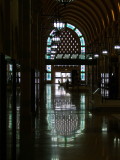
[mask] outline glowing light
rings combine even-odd
[[[113,21],[115,21],[115,15],[113,10],[111,8],[111,10]]]
[[[109,53],[108,52],[107,50],[103,50],[102,53],[103,54],[105,55]]]
[[[120,45],[116,45],[115,44],[114,49],[119,50],[120,49]]]

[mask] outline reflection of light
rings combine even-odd
[[[47,112],[51,114],[47,114],[48,129],[52,132],[49,134],[53,136],[51,136],[51,141],[53,142],[51,146],[54,148],[59,147],[71,147],[75,145],[70,143],[76,139],[74,138],[76,138],[83,134],[83,130],[85,129],[85,114],[80,114],[82,115],[76,114],[76,107],[73,103],[72,105],[71,96],[71,95],[66,96],[64,88],[61,87],[59,90],[58,85],[55,85],[55,90],[54,101],[52,101],[50,99],[52,99],[52,95],[50,96],[51,98],[49,99],[47,97],[47,103],[46,105],[48,105],[49,100],[51,101],[51,105],[51,109],[47,107]],[[85,96],[83,93],[80,97],[82,107],[85,108],[85,100],[86,102]],[[57,95],[56,96],[56,91],[59,94]],[[48,84],[47,88],[49,86]]]
[[[92,117],[92,115],[89,111],[89,117]]]
[[[100,56],[97,54],[95,54],[94,57],[97,58]]]
[[[114,147],[118,147],[119,144],[120,146],[120,138],[115,137],[114,140]]]
[[[103,127],[102,130],[103,132],[107,132],[107,128],[105,127]]]
[[[55,110],[76,110],[76,109],[75,105],[63,105],[61,106],[57,106],[56,105]]]
[[[54,156],[50,159],[53,160],[59,160],[59,156],[57,155],[55,156]]]
[[[102,132],[107,132],[107,124],[105,118],[103,120],[102,128]]]
[[[82,94],[80,98],[80,107],[81,109],[85,109],[85,95]]]
[[[9,123],[7,124],[9,124],[8,128],[11,129],[12,129],[12,112],[9,112],[9,120],[8,118]]]

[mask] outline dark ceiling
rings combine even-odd
[[[66,22],[71,24],[75,26],[81,31],[85,38],[87,43],[89,43],[96,39],[105,32],[108,28],[112,27],[115,23],[117,23],[118,16],[120,12],[120,0],[75,0],[72,2],[71,2],[65,6],[61,5],[57,0],[35,0],[37,5],[37,9],[39,13],[41,19],[42,27],[44,28],[48,28],[43,32],[46,33],[50,30],[52,30],[53,25],[52,24],[56,14],[59,9],[59,14],[63,22]]]

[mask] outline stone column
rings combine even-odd
[[[31,102],[31,0],[21,0],[20,2],[19,0],[20,9],[19,7],[20,13],[20,35],[21,59],[21,95],[20,114],[20,159],[22,160],[23,158],[26,159],[31,159],[33,160],[32,155],[33,154],[32,147],[32,121]]]

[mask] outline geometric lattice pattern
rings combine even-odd
[[[79,56],[80,52],[80,44],[79,37],[71,30],[70,32],[70,28],[69,30],[63,30],[60,34],[60,41],[61,42],[57,43],[57,47],[56,48],[52,48],[51,51],[54,51],[52,52],[56,54],[53,54],[53,57],[56,59],[62,59],[60,58],[67,59],[75,59]]]
[[[61,32],[60,39],[61,40],[59,44],[58,43],[57,53],[63,53],[63,54],[67,53],[71,54],[72,53],[76,53],[74,54],[80,53],[80,44],[79,39],[77,36],[78,40],[76,40],[76,37],[72,34],[71,33],[71,32],[67,30],[68,31],[63,30],[65,31]]]
[[[81,32],[76,27],[72,25],[67,23],[66,26],[66,28],[60,30],[60,32],[57,32],[56,37],[55,34],[55,29],[51,31],[50,35],[47,40],[46,54],[45,57],[47,59],[85,59],[85,40]]]

